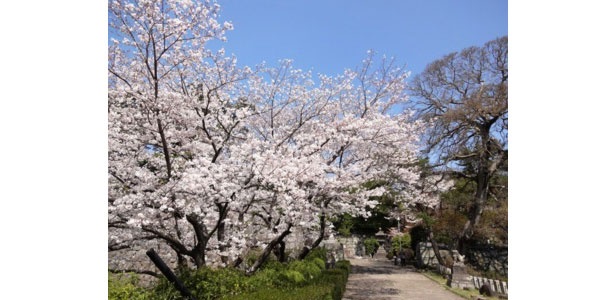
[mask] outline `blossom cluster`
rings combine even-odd
[[[405,202],[424,201],[413,188],[420,175],[410,166],[416,161],[421,124],[408,122],[406,116],[390,116],[390,108],[407,101],[406,80],[409,75],[386,60],[376,69],[372,52],[357,71],[348,70],[337,76],[319,75],[316,82],[311,73],[293,68],[291,61],[283,61],[276,67],[239,67],[234,57],[228,57],[223,50],[215,52],[206,50],[206,42],[214,38],[223,39],[224,31],[232,29],[231,23],[217,23],[218,6],[209,2],[141,0],[137,1],[111,0],[109,6],[111,26],[121,38],[112,39],[109,48],[109,111],[108,116],[109,172],[109,250],[128,249],[135,251],[156,241],[163,243],[168,251],[176,253],[178,263],[185,257],[198,267],[206,263],[229,264],[254,247],[265,247],[286,232],[300,232],[307,237],[318,235],[322,228],[321,217],[345,213],[367,216],[369,208],[376,205],[375,197],[387,192],[385,188],[367,189],[364,184],[371,180],[388,180],[405,192]]]

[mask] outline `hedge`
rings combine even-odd
[[[319,278],[310,284],[300,287],[288,288],[276,287],[278,288],[264,287],[254,292],[224,297],[225,300],[241,300],[243,299],[258,300],[341,300],[343,296],[350,271],[350,265],[349,261],[338,261],[333,269],[324,270]]]
[[[231,300],[248,299],[252,300],[267,299],[303,299],[316,300],[320,299],[337,300],[342,298],[350,270],[350,263],[346,261],[338,261],[332,269],[325,269],[325,250],[315,249],[311,254],[302,261],[294,261],[284,264],[277,262],[271,262],[251,276],[246,276],[242,271],[231,268],[214,269],[206,268],[178,272],[178,276],[196,299],[226,299]],[[141,299],[162,300],[179,300],[183,298],[166,279],[161,279],[157,285],[148,289],[140,287],[136,284],[136,277],[121,278],[109,273],[109,299],[116,300]]]

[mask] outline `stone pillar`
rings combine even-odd
[[[472,276],[467,273],[466,268],[464,262],[464,256],[461,256],[457,250],[453,250],[453,255],[454,263],[451,269],[452,273],[447,282],[447,286],[451,287],[463,289],[465,287],[469,288],[473,288],[474,284],[472,281]]]
[[[451,270],[452,270],[452,275],[448,278],[447,283],[448,286],[451,287],[463,289],[465,287],[470,288],[474,287],[471,274],[470,276],[465,269],[465,266],[454,265]]]

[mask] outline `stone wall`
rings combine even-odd
[[[439,264],[435,255],[435,252],[432,247],[431,243],[427,242],[422,242],[417,244],[417,249],[415,252],[416,262],[418,267],[425,267],[427,266],[436,268]],[[441,245],[440,250],[440,254],[445,261],[450,260],[452,264],[452,257],[450,251]]]
[[[508,275],[508,251],[507,247],[500,247],[492,245],[473,245],[468,247],[468,253],[465,258],[466,263],[479,270],[495,272],[500,275],[507,277]]]
[[[508,254],[507,247],[498,247],[491,245],[475,245],[468,248],[468,252],[465,258],[465,264],[468,265],[477,270],[494,272],[502,276],[507,277],[508,275]],[[438,263],[431,245],[431,243],[422,242],[417,245],[417,266],[421,267],[428,266],[437,268]],[[443,259],[446,261],[451,257],[449,250],[445,249],[441,246],[440,253]]]
[[[344,255],[346,258],[350,258],[361,257],[365,256],[365,248],[363,242],[365,238],[357,235],[353,235],[349,237],[338,237],[337,240],[343,245]]]

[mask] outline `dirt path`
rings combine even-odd
[[[465,299],[452,293],[413,269],[409,267],[402,268],[394,265],[389,261],[376,261],[369,259],[349,259],[352,265],[352,269],[343,299],[348,300],[391,300],[395,299],[414,300],[463,300]]]

